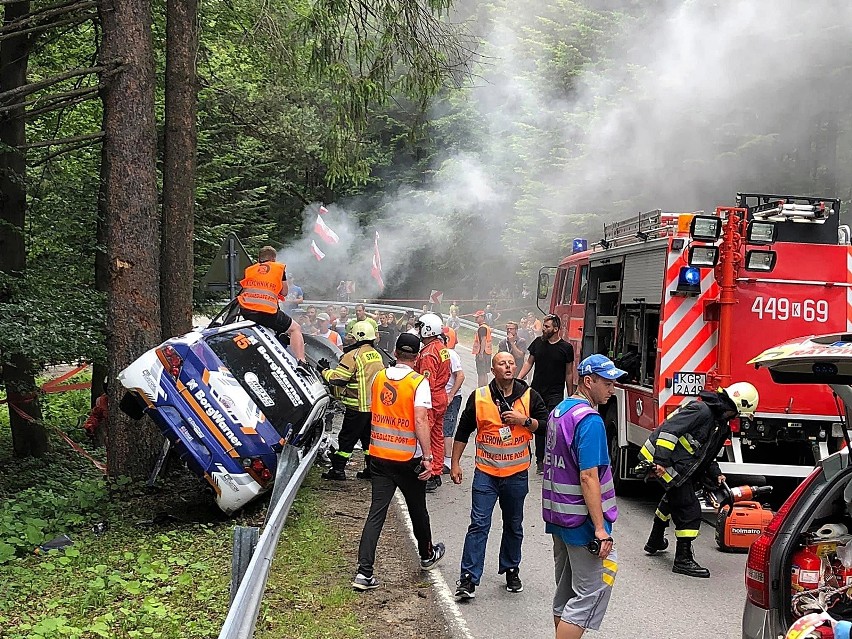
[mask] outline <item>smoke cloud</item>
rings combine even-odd
[[[850,114],[846,106],[852,97],[852,4],[833,0],[795,1],[745,0],[714,3],[697,1],[650,3],[604,1],[578,3],[537,1],[518,7],[517,3],[459,4],[456,18],[472,18],[471,28],[483,38],[482,63],[465,99],[437,100],[431,115],[436,120],[455,117],[468,123],[461,148],[446,149],[434,163],[424,187],[383,194],[379,219],[368,229],[358,224],[367,204],[354,198],[331,205],[326,220],[342,238],[339,246],[325,248],[327,258],[318,264],[308,252],[317,205],[305,209],[305,237],[284,250],[284,258],[307,286],[332,290],[340,279],[356,279],[359,297],[373,297],[378,291],[369,275],[373,232],[379,230],[385,281],[421,298],[433,287],[465,296],[512,284],[515,271],[525,273],[528,282],[537,268],[565,254],[574,235],[598,239],[603,222],[656,208],[672,211],[708,210],[733,203],[737,191],[849,197],[852,145],[849,138]]]

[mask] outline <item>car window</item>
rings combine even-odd
[[[280,434],[284,435],[289,423],[296,427],[304,421],[311,409],[311,402],[302,391],[298,382],[276,352],[266,343],[253,327],[247,327],[210,336],[205,340],[210,349],[214,352]]]
[[[586,296],[588,280],[589,265],[586,264],[581,266],[579,278],[580,278],[578,292],[577,291],[576,303],[580,304],[584,304],[586,300]]]
[[[574,286],[574,282],[576,270],[576,266],[571,266],[568,271],[563,284],[560,304],[564,305],[571,304],[571,300]]]

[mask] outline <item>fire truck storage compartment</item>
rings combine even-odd
[[[613,348],[619,308],[623,260],[623,256],[614,256],[590,261],[588,296],[586,303],[584,326],[584,335],[582,353],[584,357],[594,353],[611,354]]]
[[[813,612],[808,607],[808,597],[799,597],[794,605],[793,598],[796,593],[811,589],[816,584],[808,582],[795,570],[794,559],[800,561],[803,550],[811,550],[821,561],[818,578],[818,586],[841,586],[852,582],[852,536],[843,532],[852,530],[852,473],[848,467],[825,484],[818,482],[813,490],[818,492],[811,497],[813,512],[803,518],[801,523],[793,529],[788,542],[783,546],[784,554],[781,571],[785,617],[789,623],[804,612]],[[826,603],[830,606],[829,611],[834,618],[852,620],[852,589],[843,593],[828,595]],[[845,584],[839,582],[841,577]]]
[[[666,265],[666,246],[659,248],[625,255],[624,273],[621,298],[623,304],[637,304],[643,302],[649,305],[658,305],[662,302],[662,298]]]

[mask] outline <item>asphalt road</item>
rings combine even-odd
[[[616,639],[658,638],[741,639],[741,614],[745,598],[744,575],[745,555],[722,553],[716,549],[712,527],[704,525],[695,546],[697,561],[711,570],[710,580],[685,577],[671,573],[674,541],[670,528],[670,551],[651,558],[641,551],[649,531],[657,500],[651,495],[618,498],[619,514],[613,533],[619,560],[619,568],[609,609],[601,632],[586,635]],[[450,608],[450,615],[460,615],[471,637],[477,639],[553,637],[553,623],[550,609],[554,588],[551,538],[545,534],[541,513],[541,478],[532,473],[525,511],[525,534],[521,572],[524,588],[522,593],[514,594],[506,592],[504,578],[497,575],[501,524],[499,505],[495,510],[483,578],[474,600]],[[440,567],[440,573],[449,588],[454,590],[459,571],[462,548],[469,519],[471,479],[474,467],[472,439],[466,450],[463,465],[466,475],[463,483],[457,487],[445,476],[444,485],[428,499],[434,539],[445,542],[448,552]],[[476,387],[475,367],[469,351],[460,344],[457,349],[462,358],[466,374],[464,398]]]

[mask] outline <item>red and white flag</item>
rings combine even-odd
[[[315,223],[314,230],[327,244],[335,244],[339,243],[339,236],[324,222],[322,218],[318,215]]]
[[[328,213],[328,209],[322,205],[321,204],[317,212],[321,215],[324,215]]]
[[[379,233],[375,232],[374,248],[374,252],[372,260],[371,276],[375,279],[381,289],[383,289],[384,285],[383,281],[381,259],[378,245]]]
[[[322,260],[326,256],[320,249],[317,245],[315,241],[312,240],[310,248],[311,252],[318,261]]]

